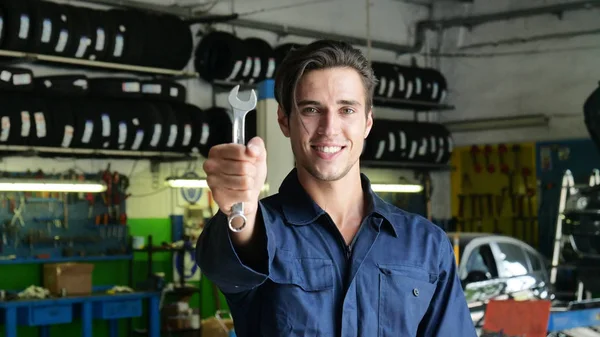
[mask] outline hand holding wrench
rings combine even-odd
[[[244,134],[245,128],[245,115],[256,107],[257,99],[255,92],[251,89],[250,99],[247,101],[243,101],[238,98],[239,86],[237,84],[230,92],[228,100],[232,108],[232,123],[233,127],[232,131],[233,137],[233,143],[245,145],[245,138]],[[239,232],[244,229],[247,220],[244,214],[244,206],[242,202],[238,202],[232,206],[230,214],[228,218],[229,229],[235,232]],[[242,224],[238,227],[234,227],[232,224],[235,218],[239,218],[242,220]]]

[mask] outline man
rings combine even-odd
[[[364,141],[373,125],[372,98],[375,79],[369,64],[359,51],[344,43],[332,41],[318,41],[290,53],[280,66],[275,81],[275,95],[279,104],[278,121],[282,131],[290,140],[296,166],[282,183],[278,193],[259,201],[259,195],[267,174],[265,146],[260,138],[253,138],[247,145],[225,144],[213,147],[204,165],[208,183],[220,210],[207,224],[197,244],[197,261],[205,276],[216,284],[227,297],[238,337],[313,336],[373,337],[402,336],[472,337],[476,335],[457,274],[452,247],[444,232],[420,216],[403,211],[385,202],[371,191],[369,179],[360,173],[359,159]],[[247,219],[246,224],[234,223],[230,230],[227,217],[232,205],[243,200]]]

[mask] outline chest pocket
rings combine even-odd
[[[416,335],[419,324],[427,310],[435,292],[438,276],[416,266],[385,264],[379,264],[379,285],[380,289],[379,294],[379,337],[405,336],[408,337]]]
[[[332,260],[324,258],[316,258],[298,257],[292,252],[278,250],[274,258],[269,278],[271,282],[265,289],[263,307],[263,316],[264,321],[262,325],[264,334],[272,336],[286,336],[321,337],[333,335],[334,313],[334,265]]]

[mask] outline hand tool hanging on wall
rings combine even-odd
[[[23,228],[25,225],[22,214],[25,208],[25,197],[23,193],[19,193],[19,201],[18,206],[17,208],[16,201],[17,203],[16,198],[11,200],[11,212],[14,214],[11,221],[11,225],[15,225],[18,221]]]
[[[534,213],[533,200],[534,194],[529,194],[528,192],[527,196],[528,212],[528,216],[529,220],[527,223],[529,233],[528,242],[531,246],[535,244],[535,222],[537,218]]]
[[[112,196],[113,210],[114,218],[110,220],[112,223],[116,223],[119,218],[120,214],[120,206],[121,202],[119,186],[120,184],[120,176],[118,172],[114,170],[112,177]]]
[[[502,215],[504,206],[506,190],[504,187],[501,192],[501,194],[496,196],[496,203],[495,212],[494,223],[493,232],[497,234],[502,234],[502,232],[499,227],[499,219]]]
[[[516,211],[516,204],[515,193],[513,178],[514,177],[513,173],[509,171],[507,174],[508,180],[508,192],[510,200],[511,210],[513,214],[513,216]]]
[[[526,219],[524,215],[524,203],[525,195],[521,194],[519,195],[518,196],[518,220],[520,221],[521,229],[521,235],[520,239],[524,241],[526,241],[527,235],[527,226]]]
[[[106,169],[101,173],[102,179],[105,183],[107,187],[106,191],[103,195],[104,203],[107,208],[107,211],[104,215],[102,221],[103,225],[107,226],[111,220],[112,216],[112,176],[110,170],[110,164],[108,164]]]
[[[475,195],[471,193],[471,194],[467,195],[470,200],[470,207],[469,212],[470,210],[470,216],[468,220],[468,224],[466,230],[466,231],[470,232],[474,232],[476,213],[476,200]]]
[[[477,195],[479,214],[478,226],[477,231],[481,233],[482,231],[483,233],[484,210],[484,200],[485,196],[484,194],[481,194]]]
[[[93,193],[86,193],[86,199],[88,202],[88,219],[92,219],[94,210],[95,202],[95,194]]]
[[[493,150],[491,145],[485,145],[484,150],[484,155],[486,168],[488,172],[489,173],[493,173],[495,172],[495,168],[494,164],[490,162],[491,157]]]
[[[459,194],[458,196],[459,200],[458,212],[458,216],[461,221],[464,217],[464,209],[465,199],[467,197],[463,194]]]
[[[515,144],[512,146],[512,150],[514,158],[514,168],[513,168],[515,173],[520,171],[521,169],[521,147],[519,144]]]
[[[499,144],[498,147],[498,152],[499,168],[501,173],[508,174],[509,172],[509,166],[506,164],[505,157],[508,150],[506,144]]]
[[[70,194],[71,193],[65,192],[59,197],[61,197],[63,202],[63,212],[64,218],[63,222],[64,224],[64,228],[67,229],[69,228],[69,219],[68,221],[69,215],[69,207],[68,198]],[[64,181],[64,176],[61,175],[60,179]],[[71,174],[72,173],[68,173],[68,178]]]
[[[471,148],[471,152],[470,150],[472,160],[473,168],[474,172],[479,173],[480,173],[482,169],[480,163],[479,165],[477,156],[479,155],[480,151],[479,147],[477,145],[473,145]]]

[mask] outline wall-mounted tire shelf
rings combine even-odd
[[[373,164],[380,163],[381,166],[398,167],[402,165],[413,166],[421,166],[442,167],[447,165],[453,150],[453,142],[450,132],[442,124],[397,120],[375,119],[373,127],[367,139],[360,160]]]
[[[5,0],[0,5],[0,18],[4,23],[0,32],[0,57],[11,58],[12,62],[26,62],[37,61],[47,63],[57,63],[82,67],[99,68],[131,72],[183,77],[198,77],[197,73],[182,70],[187,64],[193,54],[193,37],[189,26],[178,17],[171,15],[148,14],[142,11],[126,9],[118,9],[102,10],[38,0]]]
[[[0,156],[33,153],[40,156],[72,156],[82,158],[115,157],[132,158],[146,157],[164,160],[175,160],[208,155],[210,147],[231,141],[231,121],[225,108],[215,107],[205,110],[185,102],[186,88],[179,83],[163,79],[157,80],[139,80],[134,77],[103,77],[89,78],[82,74],[35,77],[26,69],[14,67],[1,67],[0,72],[0,101],[5,108],[0,113]],[[256,133],[256,114],[253,110],[247,117],[246,135],[252,138]]]

